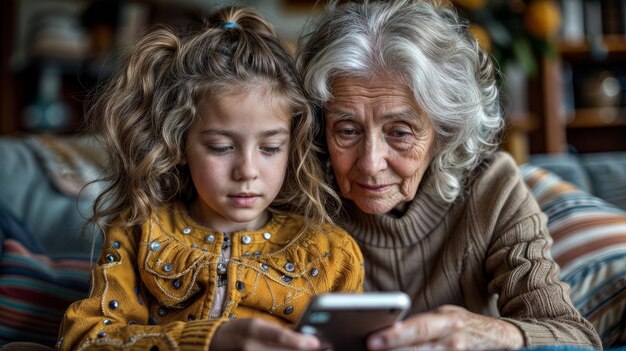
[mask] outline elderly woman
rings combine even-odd
[[[400,324],[371,336],[367,345],[374,351],[410,346],[420,346],[449,349],[506,349],[548,344],[600,346],[598,336],[591,325],[574,308],[568,296],[568,287],[559,280],[558,267],[549,255],[550,240],[544,216],[520,177],[515,163],[507,154],[496,151],[497,139],[503,125],[493,64],[471,36],[450,5],[439,1],[400,0],[392,1],[372,0],[331,5],[303,38],[298,54],[298,62],[306,88],[321,112],[333,182],[345,199],[340,223],[360,244],[366,259],[366,290],[401,290],[413,297],[412,315]]]

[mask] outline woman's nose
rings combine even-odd
[[[233,170],[233,178],[238,181],[246,181],[255,179],[259,176],[258,168],[255,161],[254,155],[251,153],[241,154]]]
[[[380,139],[379,137],[370,137],[364,140],[359,149],[359,157],[357,163],[357,167],[364,175],[373,176],[387,168],[387,163],[386,158],[388,149],[385,141]]]

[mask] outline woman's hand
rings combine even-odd
[[[210,351],[260,350],[258,351],[271,350],[317,350],[320,346],[320,342],[316,337],[308,335],[301,334],[287,328],[259,319],[243,319],[239,320],[232,320],[221,325],[217,330],[211,342]]]
[[[514,325],[498,319],[477,314],[470,312],[463,308],[456,306],[446,305],[429,312],[415,315],[392,327],[376,333],[368,338],[368,349],[373,350],[387,350],[412,346],[432,350],[464,350],[499,349],[516,349],[524,347],[524,339],[520,330]]]

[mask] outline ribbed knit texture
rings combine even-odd
[[[558,268],[549,255],[550,240],[546,227],[546,218],[522,181],[516,164],[507,154],[498,153],[491,159],[484,162],[470,178],[467,192],[450,204],[421,190],[429,186],[431,180],[426,176],[416,196],[405,213],[399,218],[390,214],[372,215],[361,212],[353,203],[347,203],[344,211],[343,226],[358,242],[365,258],[365,290],[400,290],[409,294],[413,299],[412,313],[423,312],[445,304],[462,306],[473,312],[504,318],[517,325],[523,332],[527,346],[561,343],[567,344],[600,346],[600,341],[591,324],[580,316],[568,297],[568,287],[558,279]]]

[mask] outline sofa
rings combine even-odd
[[[85,218],[90,214],[93,200],[102,187],[96,180],[105,163],[97,143],[88,136],[65,136],[42,134],[0,137],[0,267],[0,337],[0,346],[13,341],[32,342],[53,347],[64,311],[68,305],[88,294],[90,263],[97,257],[101,236],[97,229],[84,226]],[[551,253],[560,266],[562,279],[570,284],[570,295],[575,305],[597,328],[605,347],[626,346],[626,195],[626,152],[594,155],[533,155],[529,163],[520,166],[520,172],[549,220],[548,225],[554,242]]]

